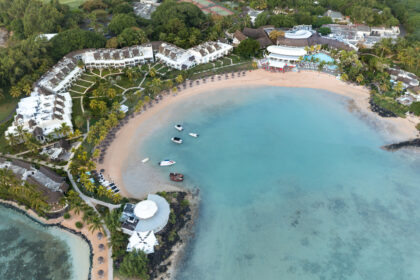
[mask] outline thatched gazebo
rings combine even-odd
[[[98,232],[97,235],[97,237],[100,241],[103,237],[103,233],[102,232]]]
[[[99,270],[98,273],[98,275],[101,279],[104,275],[104,271],[103,270]]]
[[[99,263],[100,264],[104,263],[104,257],[100,256],[101,257],[97,257],[99,258],[97,259]]]
[[[101,243],[101,245],[100,243],[98,247],[100,251],[103,251],[105,249],[105,245]]]

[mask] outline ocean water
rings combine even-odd
[[[69,232],[55,227],[44,227],[28,218],[29,217],[0,205],[0,279],[21,280],[79,280],[88,279],[90,260],[90,252],[88,244],[80,237]]]
[[[153,126],[153,122],[164,120],[167,125],[155,129],[142,146],[136,147],[123,172],[123,177],[127,188],[134,192],[149,182],[145,179],[152,173],[163,182],[169,182],[167,173],[175,171],[186,174],[185,188],[200,188],[201,206],[194,237],[177,275],[178,280],[235,279],[339,280],[343,279],[366,280],[420,280],[420,156],[412,152],[386,152],[379,147],[390,142],[382,136],[381,127],[348,110],[348,99],[322,90],[287,88],[259,87],[228,89],[218,93],[212,92],[195,96],[180,104],[173,105],[143,126]],[[158,167],[156,163],[167,158],[175,160],[177,164],[171,167]],[[183,145],[174,144],[169,139],[174,136],[183,137]],[[181,122],[187,130],[178,133],[172,126]],[[200,137],[196,140],[186,134],[191,131],[199,133]],[[140,162],[145,156],[151,159],[145,168]]]

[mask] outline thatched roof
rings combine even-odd
[[[59,175],[55,172],[49,168],[44,166],[41,166],[39,170],[42,173],[46,176],[50,178],[52,180],[59,183],[62,182],[63,182],[63,177]]]

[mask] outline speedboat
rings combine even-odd
[[[148,157],[144,159],[143,158],[142,163],[145,163],[149,161],[149,158]]]
[[[160,164],[158,165],[163,166],[170,166],[175,164],[177,162],[170,160],[164,160],[158,163]]]
[[[178,137],[174,137],[170,139],[172,140],[171,141],[178,144],[182,144],[183,142],[184,141],[180,138]]]
[[[184,127],[183,129],[182,125],[178,124],[174,126],[176,130],[177,129],[179,131],[183,131]]]
[[[182,182],[184,179],[184,175],[180,173],[171,173],[169,174],[170,180],[177,182]]]
[[[196,133],[189,133],[190,136],[196,138],[198,138],[200,136]]]

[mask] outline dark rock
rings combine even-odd
[[[393,151],[403,148],[412,147],[420,147],[420,138],[417,138],[417,139],[405,141],[388,145],[381,147],[386,150]]]
[[[388,110],[381,107],[374,103],[374,102],[371,97],[371,99],[369,101],[370,107],[373,112],[375,112],[382,117],[399,117],[396,114],[391,111]]]

